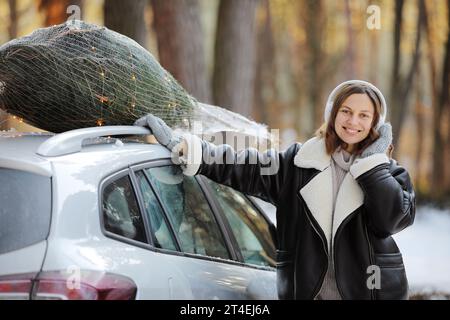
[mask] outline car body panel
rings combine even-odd
[[[40,144],[53,135],[32,135],[10,134],[1,133],[0,136],[0,167],[21,170],[34,173],[41,175],[48,176],[52,175],[50,162],[45,158],[37,155],[35,152]]]
[[[36,273],[40,271],[42,266],[43,261],[45,256],[47,245],[47,241],[42,241],[33,245],[17,250],[8,252],[0,255],[0,275],[16,274],[29,273]]]
[[[102,271],[123,275],[133,279],[138,289],[136,299],[276,299],[276,276],[273,268],[260,268],[233,261],[155,249],[149,245],[105,233],[102,229],[99,208],[101,182],[111,176],[138,164],[164,159],[170,161],[170,152],[160,145],[136,143],[117,143],[97,144],[86,146],[79,152],[60,156],[42,157],[35,153],[41,143],[52,135],[23,135],[12,138],[0,137],[0,166],[30,171],[52,177],[52,217],[49,235],[47,240],[26,248],[0,255],[0,275],[15,273],[45,271],[63,271],[72,272],[77,269]]]

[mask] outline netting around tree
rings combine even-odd
[[[39,29],[27,36],[10,41],[0,47],[0,107],[9,113],[24,119],[24,121],[39,128],[56,133],[78,128],[106,125],[130,125],[140,116],[151,113],[165,120],[171,127],[190,129],[194,120],[202,121],[202,132],[229,131],[236,131],[254,135],[255,132],[264,139],[268,137],[266,128],[242,116],[218,107],[199,103],[182,88],[177,82],[158,62],[153,55],[133,40],[108,28],[73,20],[60,25]]]
[[[151,54],[131,39],[106,28],[78,21],[71,21],[64,24],[37,30],[28,36],[11,41],[0,48],[0,104],[10,113],[23,118],[27,123],[55,133],[77,128],[104,125],[132,124],[135,119],[141,115],[150,112],[165,119],[172,126],[182,125],[183,118],[189,120],[196,102],[155,59]]]

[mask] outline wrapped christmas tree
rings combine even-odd
[[[266,128],[242,116],[219,107],[211,106],[199,103],[182,88],[177,82],[158,62],[151,53],[130,38],[103,27],[75,20],[71,20],[63,24],[37,30],[27,36],[10,41],[0,47],[0,108],[32,125],[45,130],[56,133],[79,128],[106,125],[131,125],[138,118],[150,112],[161,118],[174,128],[180,128],[192,131],[192,124],[196,119],[203,124],[202,131],[193,133],[212,133],[222,131],[233,131],[251,135],[259,135],[265,139],[268,137]]]
[[[52,132],[60,132],[77,128],[101,125],[132,124],[137,117],[150,112],[164,119],[172,126],[182,126],[182,121],[190,120],[196,102],[155,59],[150,53],[131,39],[106,28],[78,21],[70,21],[64,24],[37,30],[28,36],[11,41],[0,48],[0,106],[8,112],[22,118],[30,124]]]

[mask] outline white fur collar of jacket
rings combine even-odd
[[[294,158],[294,163],[297,167],[306,168],[314,168],[318,170],[322,171],[331,164],[331,156],[327,154],[325,146],[325,140],[317,137],[313,137],[307,141],[302,145],[300,149],[297,153]]]
[[[293,159],[295,166],[302,168],[313,168],[321,171],[311,179],[306,185],[302,186],[299,192],[314,217],[324,232],[329,246],[334,237],[339,226],[345,219],[349,215],[361,206],[364,202],[364,195],[362,190],[356,180],[360,175],[383,163],[388,163],[389,160],[386,154],[375,154],[366,158],[357,158],[344,178],[337,195],[334,214],[333,213],[333,190],[331,160],[331,156],[326,153],[325,140],[322,138],[314,137],[304,143]]]

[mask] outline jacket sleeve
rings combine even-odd
[[[386,237],[399,232],[413,223],[415,215],[415,193],[408,173],[405,168],[398,165],[395,160],[389,160],[385,154],[376,154],[366,158],[357,160],[350,169],[350,172],[362,188],[364,195],[364,211],[366,215],[368,226],[374,233],[381,237]]]
[[[286,150],[282,152],[278,152],[272,149],[262,153],[253,148],[250,148],[237,152],[229,145],[224,144],[216,146],[193,135],[185,136],[185,140],[187,144],[187,155],[184,156],[186,165],[182,166],[184,175],[191,175],[200,174],[205,176],[218,183],[226,185],[231,187],[246,194],[258,197],[275,205],[278,203],[279,196],[293,166],[293,159],[301,144],[295,143]]]

